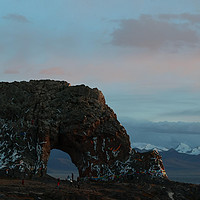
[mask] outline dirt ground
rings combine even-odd
[[[123,183],[115,182],[103,182],[99,183],[95,182],[84,182],[76,183],[78,182],[71,183],[67,181],[60,181],[59,188],[57,185],[57,180],[49,177],[47,178],[43,178],[31,180],[24,180],[24,184],[22,184],[22,180],[16,179],[0,179],[0,200],[16,200],[20,199],[29,200],[104,200],[102,199],[109,200],[117,199],[128,200],[146,200],[150,199],[157,200],[200,200],[200,185],[187,184],[169,181],[153,181],[148,183],[144,181],[136,182],[135,181]]]

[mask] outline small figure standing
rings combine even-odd
[[[77,177],[77,186],[79,190],[80,188],[80,179],[81,178]]]
[[[57,181],[57,186],[59,190],[60,182],[60,178],[58,178]]]
[[[40,177],[43,177],[43,165],[40,169]]]
[[[24,185],[24,179],[22,179],[22,185]]]

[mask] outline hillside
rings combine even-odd
[[[173,200],[196,200],[200,199],[200,185],[186,184],[165,180],[157,179],[153,180],[137,179],[127,182],[119,183],[121,182],[78,182],[80,183],[75,182],[72,184],[66,181],[61,181],[58,189],[57,184],[57,180],[50,177],[44,177],[37,180],[25,180],[24,185],[21,184],[21,180],[5,179],[0,179],[0,200],[20,200],[24,199],[29,200],[69,200],[117,200]]]
[[[188,182],[200,184],[200,155],[190,155],[182,153],[179,153],[173,149],[168,150],[170,151],[165,151],[161,152],[163,162],[167,173],[169,178],[172,180],[174,180],[184,182]]]

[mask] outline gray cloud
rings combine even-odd
[[[199,146],[200,136],[200,122],[166,122],[168,121],[162,122],[154,122],[148,121],[132,120],[123,118],[125,119],[121,120],[122,123],[128,132],[130,136],[131,142],[141,142],[148,143],[160,146],[164,146],[168,148],[176,147],[178,144],[182,142],[192,146],[192,147]]]
[[[25,16],[17,14],[9,14],[7,15],[2,17],[3,19],[15,21],[23,23],[30,23],[30,22]]]
[[[199,116],[200,118],[200,110],[185,110],[181,111],[173,112],[166,113],[163,115],[170,116]]]
[[[114,45],[128,47],[136,47],[153,49],[157,49],[163,47],[167,45],[179,46],[190,45],[194,46],[199,42],[199,38],[196,31],[191,29],[185,24],[177,24],[171,23],[167,21],[161,21],[157,19],[153,19],[150,15],[142,15],[139,19],[135,19],[121,20],[119,22],[120,27],[112,32],[112,39],[111,44]]]
[[[195,134],[200,135],[200,122],[166,122],[168,121],[163,122],[159,122],[143,121],[137,121],[131,120],[133,121],[127,120],[123,122],[122,122],[127,129],[131,129],[134,131],[141,133],[145,133],[149,134],[152,133],[156,133],[165,134],[163,133],[172,134],[189,134],[187,135]]]
[[[193,24],[198,23],[196,24],[200,24],[200,14],[195,14],[183,13],[181,14],[161,14],[157,17],[159,17],[159,19],[166,20],[172,20],[170,19],[174,20],[172,19],[186,20]]]

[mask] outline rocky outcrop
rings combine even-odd
[[[119,122],[116,115],[111,108],[106,105],[103,94],[96,88],[92,89],[83,85],[71,87],[69,83],[62,81],[41,80],[26,82],[0,83],[0,169],[5,170],[7,174],[17,176],[24,174],[40,174],[41,176],[46,173],[46,169],[47,163],[51,149],[59,149],[69,154],[73,162],[79,170],[80,177],[97,177],[136,173],[148,173],[152,175],[165,176],[164,169],[161,159],[157,152],[153,152],[142,154],[131,151],[129,137],[124,128]]]

